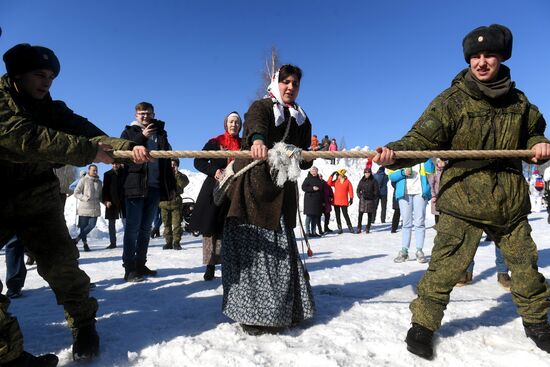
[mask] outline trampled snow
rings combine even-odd
[[[428,265],[411,260],[400,265],[392,262],[400,247],[401,233],[390,234],[392,211],[389,199],[386,223],[381,225],[379,216],[370,234],[333,234],[310,240],[314,256],[306,259],[317,308],[316,318],[278,335],[249,336],[236,324],[221,314],[222,290],[219,267],[214,282],[203,281],[201,239],[186,233],[182,239],[183,251],[162,250],[163,238],[151,240],[147,265],[159,271],[158,276],[141,283],[124,283],[121,263],[122,225],[118,227],[118,249],[104,250],[109,243],[106,223],[102,218],[88,239],[92,252],[81,252],[80,266],[98,286],[90,292],[99,302],[97,327],[101,338],[101,356],[85,366],[408,366],[550,366],[550,358],[526,338],[510,294],[497,284],[493,243],[481,242],[475,261],[474,284],[454,290],[440,330],[436,335],[436,358],[430,363],[407,352],[404,339],[410,324],[409,302],[415,297],[415,286]],[[29,270],[22,298],[12,300],[10,309],[18,318],[24,333],[26,350],[36,354],[50,352],[59,354],[61,366],[80,365],[71,360],[71,335],[52,291],[32,266]],[[546,275],[550,272],[550,228],[545,211],[528,216],[538,248],[540,271]],[[337,168],[346,168],[354,188],[361,177],[365,160],[348,160],[334,166],[318,159],[315,164],[326,179]],[[191,182],[183,196],[196,198],[204,175],[185,171]],[[429,258],[435,234],[433,217],[428,206],[425,252]],[[75,200],[71,197],[67,200],[66,217],[71,233],[75,235]],[[352,221],[356,226],[357,199],[350,209]],[[5,274],[5,263],[1,261],[0,274]],[[336,228],[333,212],[331,227]]]

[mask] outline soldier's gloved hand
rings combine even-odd
[[[350,207],[353,203],[353,198],[350,198],[349,201],[349,205]]]

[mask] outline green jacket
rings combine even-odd
[[[495,149],[504,150],[529,149],[538,143],[549,143],[544,134],[546,122],[536,106],[530,103],[524,94],[513,86],[505,96],[491,100],[480,93],[478,89],[466,82],[464,77],[469,69],[465,69],[455,77],[450,87],[434,99],[411,129],[401,140],[387,144],[388,148],[395,150],[485,150]],[[527,181],[523,178],[521,159],[466,160],[451,160],[442,173],[437,204],[439,211],[474,222],[508,228],[526,217],[530,210]],[[398,160],[389,169],[405,167],[423,160]]]
[[[104,132],[84,118],[75,114],[62,101],[53,101],[49,95],[44,100],[38,101],[23,97],[14,89],[7,75],[3,75],[0,79],[0,171],[2,175],[0,182],[0,197],[8,198],[13,201],[17,201],[17,195],[42,195],[50,189],[52,194],[59,195],[59,182],[53,172],[53,168],[66,164],[81,166],[92,163],[96,155],[99,141],[112,145],[114,149],[131,149],[135,144],[126,140],[107,137]]]
[[[174,199],[169,201],[161,201],[158,206],[162,209],[168,209],[175,210],[181,207],[182,201],[181,195],[183,194],[185,188],[189,183],[188,177],[184,174],[178,171],[176,175],[176,194]]]

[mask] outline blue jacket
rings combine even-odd
[[[420,172],[420,177],[422,189],[422,195],[425,200],[430,200],[432,196],[430,186],[426,176],[429,174],[433,174],[435,171],[435,167],[430,158],[425,163],[421,163]],[[395,171],[389,170],[389,179],[396,184],[395,190],[395,194],[397,201],[405,196],[406,178],[404,174],[404,169],[400,169]]]
[[[378,170],[378,172],[373,175],[374,178],[377,182],[379,186],[379,195],[382,196],[387,196],[388,190],[387,186],[388,182],[388,177],[386,173],[384,171]]]

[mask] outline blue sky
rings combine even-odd
[[[124,126],[132,120],[136,103],[143,100],[154,103],[158,119],[165,120],[173,148],[183,150],[200,149],[208,139],[223,132],[223,117],[232,110],[245,113],[261,85],[261,72],[272,45],[278,48],[282,63],[296,63],[305,71],[298,100],[313,122],[313,134],[334,136],[339,143],[344,136],[347,147],[368,145],[372,148],[400,138],[411,126],[431,100],[449,85],[453,77],[467,65],[463,59],[461,43],[465,34],[477,26],[498,23],[508,26],[514,34],[513,56],[507,63],[518,86],[542,112],[550,115],[550,2],[545,0],[533,1],[404,1],[281,1],[273,2],[253,0],[215,1],[140,1],[2,0],[0,4],[0,54],[21,41],[53,48],[61,62],[61,72],[51,90],[52,98],[64,100],[76,113],[85,116],[110,135],[119,136]],[[184,160],[181,168],[192,168],[192,160]]]

